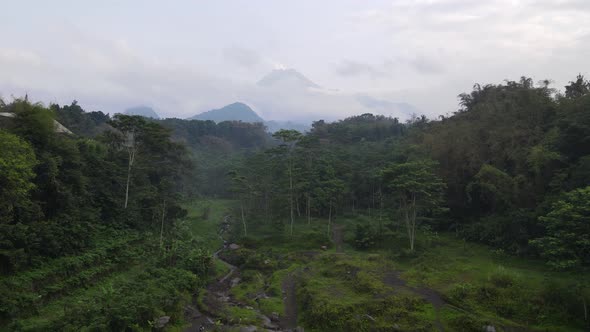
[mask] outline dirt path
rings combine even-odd
[[[440,321],[439,314],[441,307],[445,305],[446,303],[440,296],[438,293],[431,289],[422,287],[417,288],[408,286],[405,280],[401,279],[400,275],[398,271],[392,271],[385,274],[383,281],[386,285],[393,287],[396,289],[400,289],[409,291],[421,297],[425,300],[433,305],[436,314],[435,323],[436,326],[439,331],[444,331],[444,327]]]
[[[210,283],[205,289],[206,293],[202,300],[204,307],[199,307],[196,295],[193,299],[193,305],[185,307],[185,319],[191,323],[191,326],[185,329],[184,332],[194,332],[226,330],[233,330],[237,328],[251,328],[246,326],[227,324],[222,322],[223,317],[222,313],[228,307],[234,307],[247,308],[255,311],[266,331],[273,331],[279,329],[267,316],[263,315],[260,311],[245,304],[237,301],[231,296],[230,291],[234,282],[239,282],[240,272],[239,268],[231,264],[219,257],[220,252],[228,249],[222,248],[214,253],[213,259],[220,261],[229,268],[229,272],[221,278]],[[228,228],[222,228],[219,236],[223,239],[222,235]],[[223,225],[227,224],[228,216],[225,215]],[[294,300],[294,288],[292,294]]]
[[[344,232],[344,226],[342,225],[334,224],[332,233],[334,244],[335,242],[337,254],[338,253],[343,253]]]
[[[281,318],[280,325],[281,328],[286,330],[293,329],[297,327],[297,314],[296,291],[295,280],[293,275],[289,274],[284,280],[282,284],[283,297],[284,309],[284,314]]]

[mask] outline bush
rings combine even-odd
[[[461,283],[455,284],[449,289],[448,294],[449,298],[454,301],[461,302],[473,294],[475,287],[470,283],[465,283]]]
[[[516,273],[513,273],[507,270],[503,266],[499,266],[497,270],[491,274],[488,278],[491,283],[495,286],[501,288],[506,288],[514,285],[517,281],[519,277]]]
[[[354,239],[353,246],[360,250],[365,250],[371,248],[373,248],[379,243],[380,237],[376,229],[368,224],[356,224]]]

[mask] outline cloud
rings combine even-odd
[[[413,71],[412,75],[430,75],[443,73],[445,69],[443,65],[435,57],[418,54],[411,56],[401,56],[393,57],[378,64],[373,64],[350,60],[343,60],[337,65],[335,71],[338,76],[353,78],[363,76],[373,79],[381,79],[394,78],[397,74],[401,74],[409,70]]]
[[[228,48],[224,49],[223,53],[225,58],[229,61],[243,67],[250,68],[254,67],[258,65],[262,62],[262,57],[258,53],[253,50],[246,48],[235,46],[233,46]]]
[[[410,103],[430,116],[455,111],[459,92],[468,92],[474,83],[499,83],[506,79],[517,79],[522,75],[532,76],[535,80],[551,78],[560,88],[580,73],[588,75],[587,62],[590,50],[590,0],[397,0],[393,2],[343,2],[334,0],[314,2],[314,11],[308,5],[261,2],[244,9],[220,0],[203,11],[203,5],[191,2],[170,8],[153,1],[140,11],[134,5],[117,5],[117,12],[107,4],[82,6],[93,8],[91,16],[75,15],[79,8],[69,5],[41,5],[29,12],[31,24],[16,17],[0,21],[0,29],[14,32],[5,36],[0,47],[0,94],[5,96],[29,94],[31,98],[51,102],[68,103],[75,98],[88,109],[113,112],[141,104],[151,104],[165,116],[187,116],[236,101],[252,102],[269,119],[310,118],[335,118],[368,111],[384,111],[400,100]],[[318,81],[324,89],[293,91],[286,89],[263,89],[254,84],[274,67],[278,68],[293,67]],[[15,2],[6,9],[11,12],[23,12],[25,6]]]
[[[344,60],[337,66],[336,71],[337,75],[352,77],[358,76],[365,75],[372,78],[384,77],[385,76],[390,76],[385,67],[381,65],[376,66],[366,63],[356,61],[348,60]]]
[[[362,105],[380,114],[386,115],[390,115],[399,117],[406,118],[419,113],[419,110],[412,105],[407,103],[399,102],[395,102],[390,100],[378,98],[363,94],[359,94],[361,95],[356,96],[356,100]]]

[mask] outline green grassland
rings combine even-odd
[[[359,222],[379,223],[366,216],[340,216],[335,223],[344,226],[345,241],[343,253],[337,253],[327,234],[327,220],[315,219],[308,225],[306,220],[297,220],[291,237],[287,226],[282,229],[250,219],[248,238],[237,235],[233,239],[244,247],[226,254],[226,258],[241,267],[243,281],[231,291],[234,297],[259,309],[266,314],[284,312],[280,291],[282,282],[288,273],[297,277],[298,323],[310,331],[344,331],[351,327],[358,331],[395,329],[421,331],[437,331],[440,326],[449,331],[478,331],[490,324],[500,331],[519,329],[534,331],[583,331],[583,303],[576,298],[575,287],[581,283],[580,277],[565,273],[552,271],[542,263],[506,255],[482,245],[466,242],[449,234],[424,233],[419,235],[419,251],[409,256],[404,249],[407,244],[403,234],[389,231],[387,240],[376,249],[361,251],[354,248],[354,227]],[[438,310],[414,289],[429,289],[446,303]],[[384,283],[385,276],[393,271],[397,272],[407,285],[397,287]],[[255,294],[267,294],[267,299],[254,301]],[[234,227],[240,228],[235,220]]]

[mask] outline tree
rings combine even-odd
[[[590,186],[578,189],[564,194],[561,198],[553,204],[550,212],[544,216],[539,217],[546,230],[545,236],[531,241],[531,244],[539,249],[543,257],[545,257],[549,265],[556,269],[566,269],[584,266],[590,266]]]
[[[509,175],[489,164],[484,164],[479,171],[474,177],[473,181],[467,185],[466,190],[469,202],[476,207],[478,211],[488,211],[495,212],[508,207],[514,202],[514,194],[516,187],[515,181]]]
[[[46,147],[54,137],[55,128],[54,119],[54,115],[52,111],[43,107],[41,103],[32,104],[26,100],[17,99],[12,104],[8,105],[7,110],[15,113],[15,125],[14,132],[31,143],[34,147],[40,149]]]
[[[570,80],[569,85],[565,86],[565,97],[572,99],[578,98],[587,94],[590,93],[590,81],[585,80],[583,75],[579,74],[574,82]]]
[[[333,213],[335,203],[339,201],[345,189],[345,183],[341,180],[337,178],[334,168],[331,163],[324,159],[317,163],[318,171],[317,169],[318,185],[315,190],[314,196],[316,197],[320,206],[327,207],[328,213],[327,235],[330,236],[331,232]]]
[[[232,178],[232,191],[236,193],[239,197],[241,218],[242,223],[244,232],[244,236],[247,236],[247,226],[245,218],[244,207],[244,202],[245,198],[244,196],[251,192],[251,187],[248,183],[246,177],[240,174],[235,170],[231,170],[228,175]]]
[[[300,140],[302,136],[301,133],[295,130],[287,130],[283,129],[274,133],[272,137],[279,139],[283,142],[282,149],[286,155],[287,160],[287,164],[289,183],[289,195],[290,217],[290,232],[291,236],[293,235],[294,215],[294,194],[293,171],[293,149],[295,148],[295,144]]]
[[[383,182],[389,192],[399,201],[399,205],[402,212],[405,223],[409,241],[410,251],[414,252],[415,246],[415,240],[418,218],[418,214],[433,210],[440,207],[442,203],[444,183],[434,172],[435,162],[428,160],[419,160],[398,164],[393,164],[383,169],[381,173],[383,178]]]
[[[300,150],[299,156],[301,167],[300,177],[297,188],[304,194],[306,203],[306,215],[308,224],[311,224],[312,193],[317,184],[317,169],[315,161],[319,148],[319,142],[317,137],[307,135],[301,138],[298,143]]]
[[[12,134],[0,130],[0,163],[0,222],[16,222],[19,220],[7,220],[16,218],[15,210],[18,206],[22,206],[24,202],[29,200],[29,193],[34,187],[33,180],[35,175],[34,168],[37,164],[37,161],[33,149],[27,142]]]
[[[128,155],[127,176],[125,194],[124,208],[128,208],[130,181],[131,183],[131,172],[136,159],[136,155],[141,144],[141,137],[142,131],[146,125],[146,120],[140,116],[131,116],[120,114],[116,114],[113,120],[109,124],[118,130],[122,136],[120,144],[126,149]]]

